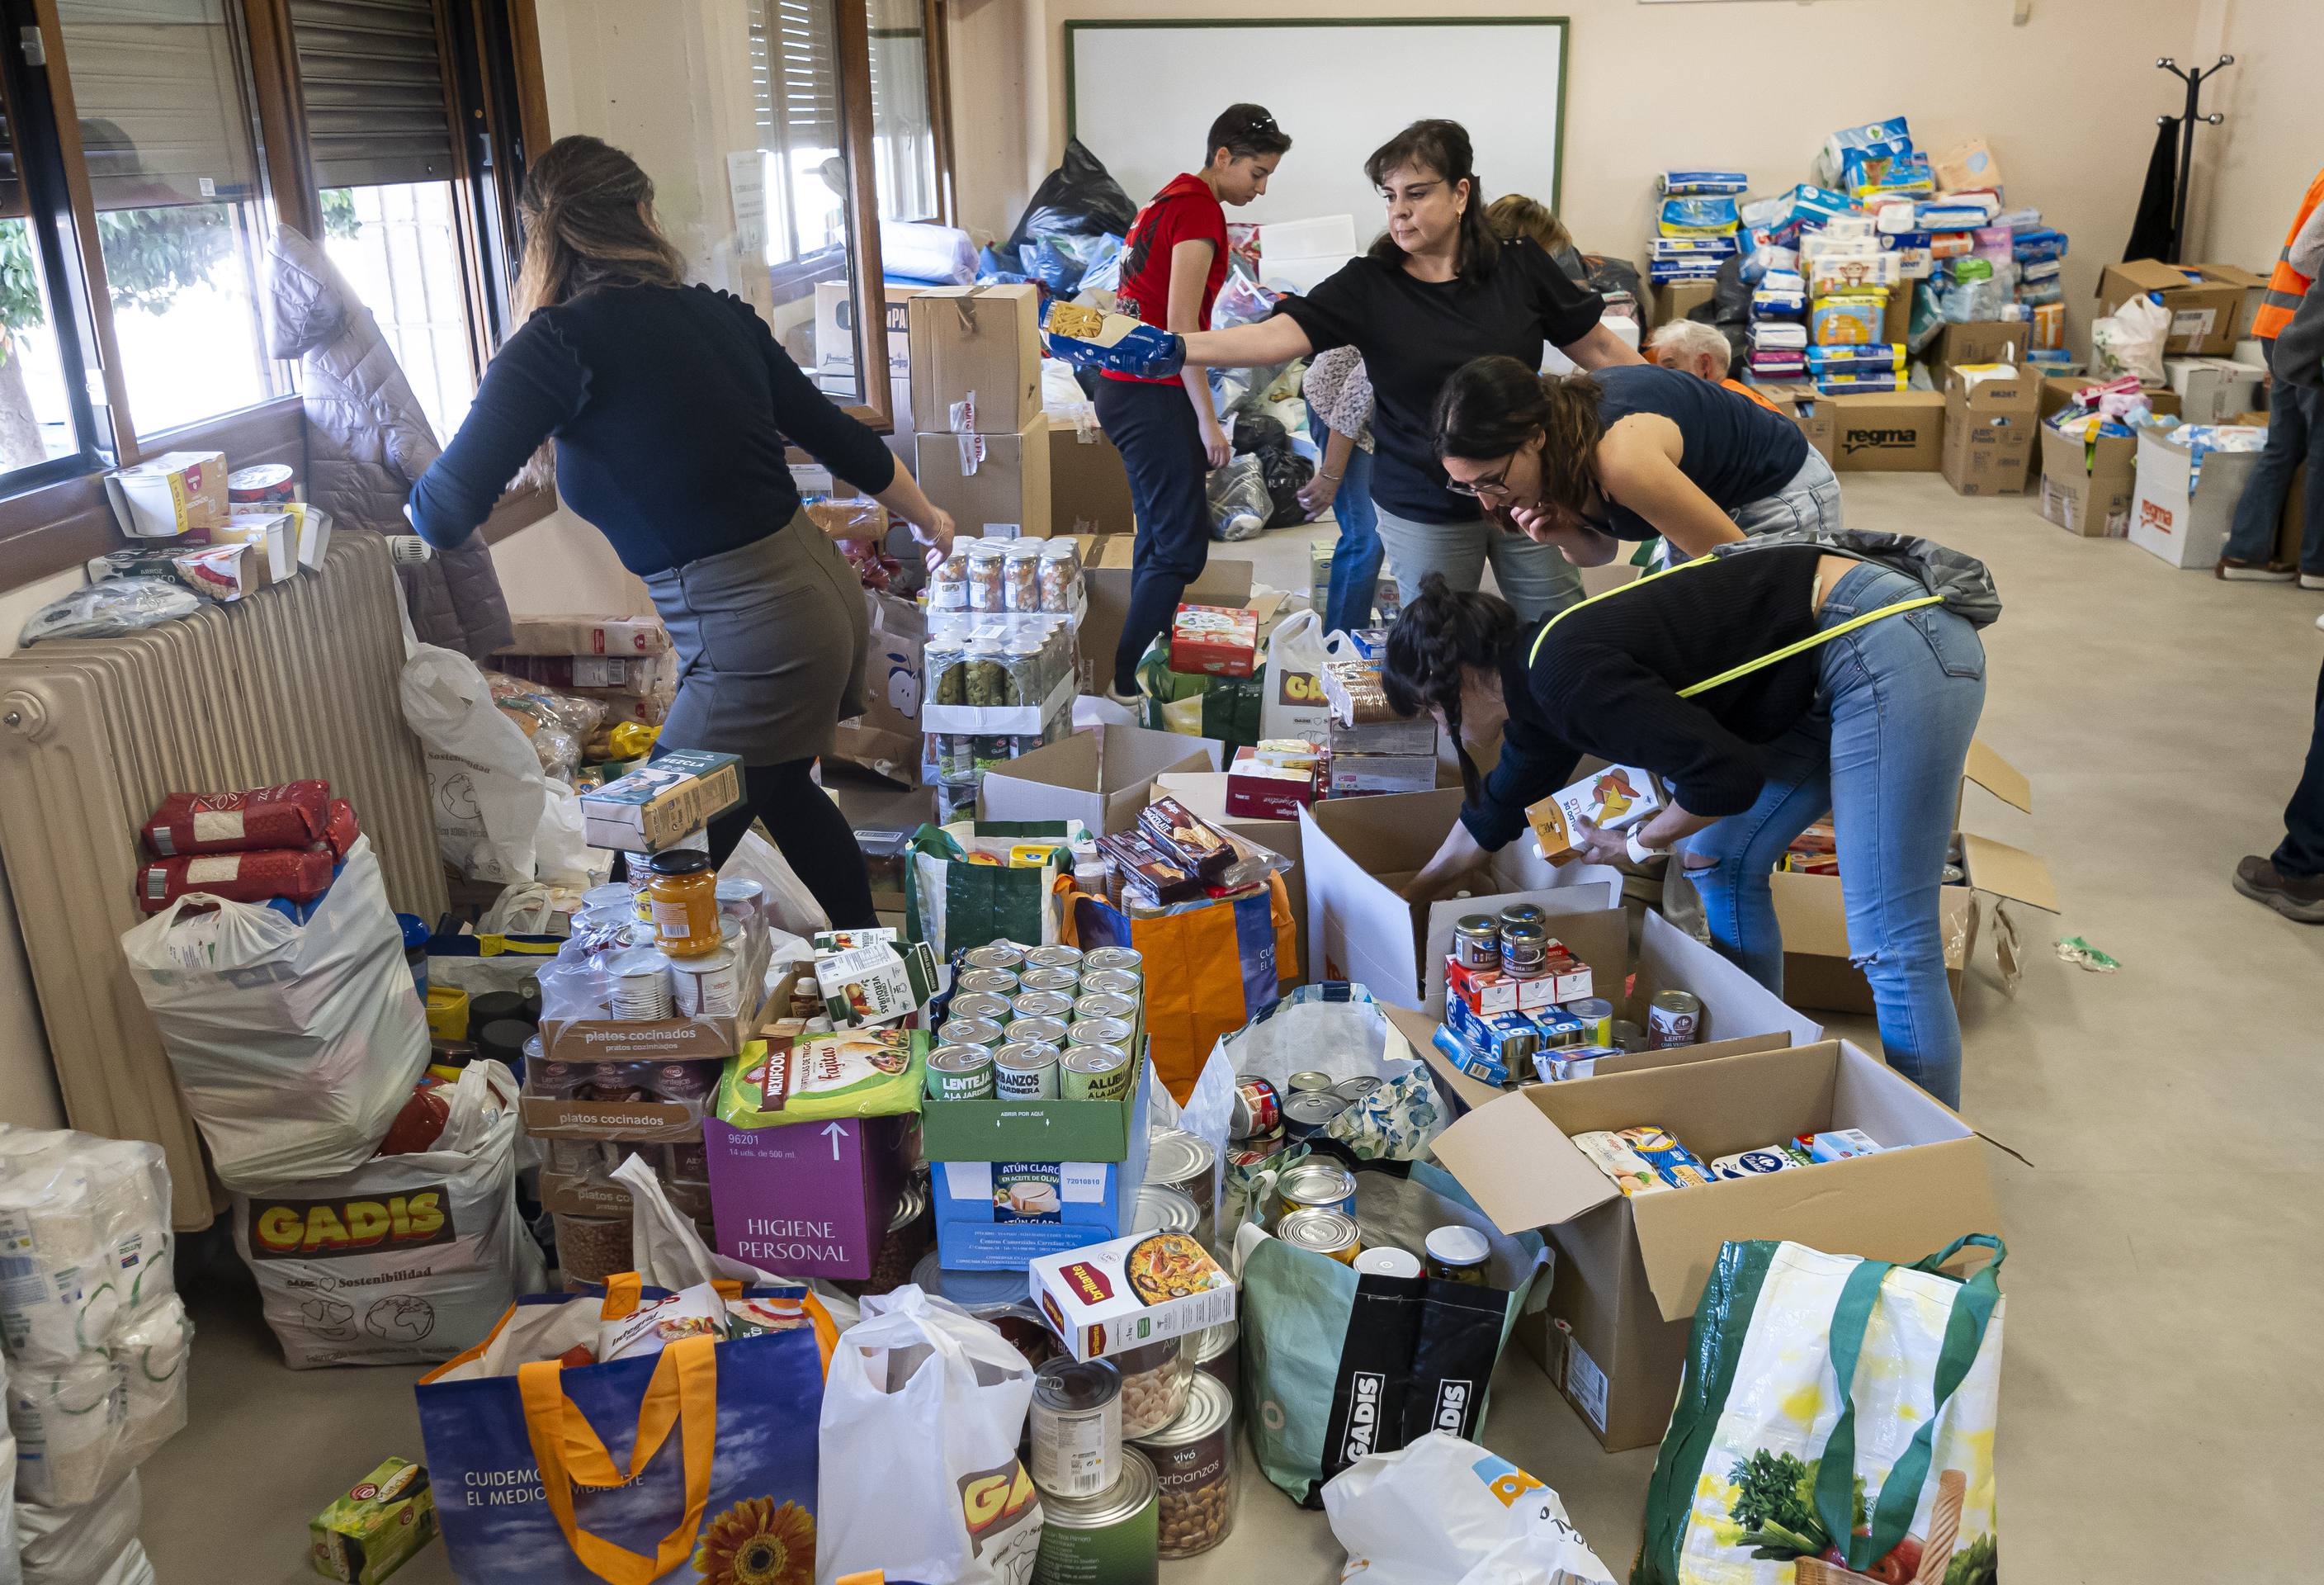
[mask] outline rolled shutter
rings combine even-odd
[[[315,184],[318,190],[445,181],[455,175],[453,134],[434,0],[289,0]]]
[[[256,162],[243,77],[219,0],[60,0],[59,14],[79,128],[97,208],[115,209],[236,199],[254,194]]]
[[[20,167],[14,147],[13,110],[5,107],[5,99],[0,99],[0,218],[20,218],[28,214],[29,209],[23,185]]]

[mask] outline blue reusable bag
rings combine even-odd
[[[516,1374],[450,1380],[461,1360],[423,1380],[415,1390],[440,1529],[456,1576],[466,1585],[645,1585],[676,1578],[693,1585],[814,1585],[818,1425],[825,1370],[816,1331],[804,1326],[724,1342],[699,1336],[672,1342],[657,1354],[571,1368],[550,1361],[521,1366]],[[549,1295],[522,1300],[503,1326],[542,1305],[599,1307],[597,1294]]]

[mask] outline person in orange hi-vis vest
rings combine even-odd
[[[2296,577],[2303,589],[2324,590],[2324,393],[2278,378],[2272,383],[2270,421],[2264,447],[2238,505],[2216,576],[2225,579],[2288,581]],[[2253,330],[2273,368],[2276,340],[2324,268],[2324,171],[2319,171],[2307,190],[2268,283]],[[2305,461],[2310,477],[2297,566],[2273,559],[2278,519],[2292,481]]]

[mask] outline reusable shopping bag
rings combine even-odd
[[[1327,648],[1323,616],[1312,609],[1286,616],[1270,635],[1266,644],[1266,687],[1261,711],[1261,736],[1266,738],[1291,738],[1324,742],[1331,711],[1323,692],[1321,675],[1325,663],[1333,657]]]
[[[480,1058],[442,1091],[448,1111],[438,1138],[428,1151],[374,1157],[353,1172],[329,1178],[297,1181],[234,1196],[232,1219],[235,1245],[256,1279],[265,1316],[290,1367],[443,1361],[482,1339],[517,1297],[542,1286],[541,1254],[516,1205],[518,1082],[503,1063]]]
[[[1101,898],[1069,891],[1063,940],[1080,948],[1130,947],[1142,953],[1145,983],[1144,1025],[1156,1076],[1176,1098],[1187,1096],[1219,1036],[1242,1026],[1260,1009],[1276,1001],[1296,974],[1296,929],[1282,874],[1270,873],[1265,890],[1240,896],[1179,904],[1159,916],[1132,918]]]
[[[1321,1507],[1323,1484],[1369,1454],[1395,1451],[1435,1430],[1471,1438],[1481,1432],[1491,1374],[1508,1334],[1551,1259],[1539,1234],[1502,1235],[1448,1174],[1424,1163],[1348,1163],[1357,1181],[1356,1217],[1369,1247],[1391,1246],[1419,1253],[1428,1231],[1456,1223],[1474,1228],[1489,1240],[1490,1285],[1363,1274],[1322,1253],[1288,1245],[1246,1223],[1236,1238],[1240,1265],[1240,1392],[1253,1452],[1268,1480],[1305,1507]]]
[[[1169,634],[1158,635],[1138,663],[1136,675],[1143,703],[1139,724],[1149,728],[1213,738],[1231,748],[1255,745],[1261,736],[1261,712],[1267,681],[1263,661],[1252,678],[1240,679],[1173,672],[1169,667]]]
[[[1349,1553],[1349,1577],[1371,1585],[1614,1585],[1613,1577],[1572,1525],[1557,1493],[1515,1464],[1448,1432],[1430,1432],[1402,1451],[1368,1456],[1327,1483],[1321,1497],[1334,1537]]]
[[[927,941],[941,959],[954,948],[1006,940],[1027,945],[1057,944],[1064,923],[1058,882],[1072,872],[1068,844],[1084,830],[1081,821],[964,821],[919,828],[908,852],[907,938]],[[1027,865],[1011,864],[1011,849],[1030,843],[1057,844],[1057,852],[1044,863]]]
[[[1993,1450],[2000,1376],[2003,1301],[1996,1280],[2006,1252],[1998,1238],[1975,1234],[1911,1266],[1823,1253],[1785,1241],[1727,1242],[1695,1312],[1679,1397],[1650,1486],[1637,1585],[1993,1585],[1998,1576]],[[1942,1274],[1942,1265],[1970,1247],[1990,1250],[1992,1261],[1965,1281]]]
[[[968,1585],[1017,1585],[1031,1568],[1044,1523],[1038,1496],[1016,1451],[1033,1390],[1033,1368],[996,1328],[908,1284],[887,1295],[863,1299],[863,1318],[839,1339],[822,1404],[818,1514],[825,1573],[880,1568],[895,1577]]]
[[[662,1291],[643,1288],[633,1276],[614,1279],[603,1294],[539,1294],[519,1301],[487,1341],[421,1379],[415,1391],[441,1533],[456,1575],[467,1585],[523,1580],[533,1585],[649,1585],[664,1580],[703,1585],[815,1585],[817,1425],[830,1321],[803,1287],[752,1289],[721,1284],[721,1296],[759,1298],[793,1316],[795,1325],[725,1341],[694,1335],[650,1353],[589,1366],[561,1367],[556,1356]]]
[[[303,926],[271,908],[189,893],[122,936],[123,950],[222,1183],[237,1191],[346,1173],[368,1161],[428,1063],[429,1033],[368,836],[357,838],[334,881]],[[216,912],[189,919],[188,911],[204,906]]]

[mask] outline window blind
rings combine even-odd
[[[763,146],[786,154],[794,150],[837,150],[840,145],[835,27],[832,0],[752,0],[751,24],[752,79]]]
[[[220,0],[59,0],[59,15],[79,128],[97,207],[114,209],[239,199],[255,193],[255,155],[250,108]]]
[[[290,11],[316,187],[319,190],[444,181],[454,175],[454,131],[446,93],[434,0],[290,0]]]

